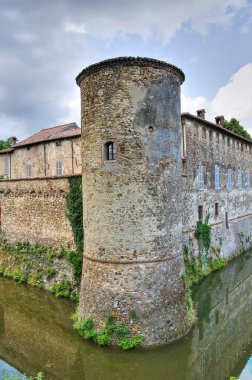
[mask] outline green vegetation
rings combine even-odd
[[[221,248],[223,243],[223,239],[219,238],[219,247],[211,247],[211,227],[209,224],[209,212],[204,221],[201,220],[197,221],[195,233],[195,236],[198,241],[199,253],[198,259],[191,253],[188,246],[184,246],[184,253],[185,273],[183,278],[187,293],[187,309],[188,319],[190,323],[193,323],[195,319],[195,315],[193,307],[192,292],[192,287],[199,282],[210,273],[215,271],[223,267],[226,263],[226,259],[220,256]]]
[[[238,235],[240,241],[241,247],[240,253],[245,253],[248,249],[252,247],[252,239],[251,235],[247,235],[243,232],[239,232]]]
[[[230,380],[238,380],[238,377],[231,376],[229,379]]]
[[[11,137],[5,140],[0,140],[0,150],[7,149],[11,147],[11,143],[12,141]]]
[[[99,330],[95,329],[94,323],[92,318],[78,320],[77,313],[73,317],[74,323],[73,327],[77,330],[84,339],[92,340],[101,346],[106,346],[112,343],[112,341],[116,343],[117,342],[120,347],[125,350],[132,349],[144,343],[145,338],[143,336],[139,335],[132,336],[132,331],[129,327],[124,324],[116,322],[117,316],[109,315],[106,321],[105,328]]]
[[[42,373],[40,372],[36,375],[38,376],[32,377],[27,377],[25,374],[20,377],[12,374],[5,374],[3,380],[40,380],[44,379],[44,377]]]
[[[83,212],[82,189],[82,177],[72,177],[68,179],[69,183],[70,190],[66,198],[67,204],[67,216],[70,222],[73,233],[75,243],[77,248],[77,252],[68,252],[65,257],[69,261],[72,266],[73,272],[77,286],[79,286],[81,281],[82,270],[83,254],[83,241],[84,237],[83,226]]]
[[[50,288],[50,290],[54,293],[56,297],[66,297],[64,298],[70,297],[72,290],[71,284],[69,280],[65,277],[57,283],[53,284]]]
[[[195,236],[198,241],[200,259],[201,263],[204,266],[206,264],[209,251],[211,243],[211,226],[207,223],[209,223],[210,214],[208,212],[207,214],[204,221],[202,220],[198,220],[196,226]]]
[[[252,140],[252,138],[250,134],[246,131],[244,127],[239,124],[241,123],[237,120],[238,119],[232,118],[231,119],[229,122],[225,120],[224,123],[223,127],[233,132],[246,138],[250,140]]]
[[[33,245],[27,242],[10,243],[3,239],[0,239],[0,274],[13,279],[18,282],[22,282],[38,288],[44,288],[46,283],[49,279],[51,282],[58,272],[53,266],[55,262],[59,263],[59,260],[65,259],[71,263],[73,269],[73,273],[76,279],[76,283],[79,284],[81,273],[80,259],[77,253],[64,251],[63,249],[58,249],[48,246],[38,245],[40,244]],[[79,297],[77,289],[73,289],[69,280],[65,277],[51,286],[50,290],[58,297],[70,297],[74,302],[78,302]]]
[[[77,250],[81,255],[83,251],[83,214],[82,191],[82,181],[81,177],[72,177],[68,179],[70,188],[70,191],[66,198],[67,204],[67,215],[69,219],[72,229]]]

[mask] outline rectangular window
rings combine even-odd
[[[216,132],[216,143],[219,144],[219,132]]]
[[[56,164],[56,174],[57,176],[61,176],[62,174],[62,161],[57,161]]]
[[[242,172],[239,168],[238,170],[238,187],[241,191],[242,187]]]
[[[32,175],[31,170],[32,169],[30,164],[27,164],[26,167],[26,175],[27,177],[31,177],[31,173]]]
[[[9,158],[5,158],[4,161],[4,176],[7,177],[9,176]]]
[[[230,192],[232,189],[232,169],[229,168],[227,174],[227,187]]]
[[[215,203],[215,216],[217,217],[219,214],[219,203]]]
[[[61,146],[61,141],[56,141],[55,145],[58,147]]]
[[[250,174],[249,170],[247,170],[246,175],[246,187],[248,191],[250,188]]]
[[[209,140],[211,143],[213,139],[213,135],[212,130],[209,130]]]
[[[218,190],[220,189],[220,169],[218,165],[215,165],[215,189]]]
[[[199,190],[204,190],[205,186],[204,181],[204,167],[203,165],[199,165],[199,173],[198,177],[199,185]]]
[[[198,218],[199,220],[203,220],[203,205],[199,205],[201,206],[198,206]]]

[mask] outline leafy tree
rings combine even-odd
[[[4,140],[0,140],[0,150],[6,149],[11,147],[11,144],[12,140],[10,136],[8,139]]]
[[[252,140],[252,138],[250,134],[246,131],[244,127],[240,125],[240,123],[237,119],[233,118],[231,118],[231,120],[229,122],[225,120],[224,123],[223,127],[250,140]]]

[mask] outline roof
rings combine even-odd
[[[187,112],[185,112],[181,114],[181,117],[188,117],[195,120],[203,123],[209,126],[210,127],[222,131],[220,132],[224,132],[227,134],[240,139],[248,143],[252,144],[252,141],[244,137],[243,136],[233,132],[230,130],[220,125],[209,121],[202,118],[196,116]]]
[[[13,148],[5,148],[7,149],[2,149],[0,150],[0,154],[5,154],[10,153],[15,149]]]
[[[81,130],[77,125],[76,123],[68,123],[70,124],[66,124],[57,126],[50,128],[44,129],[31,136],[26,139],[19,142],[15,145],[15,149],[16,148],[24,146],[31,145],[43,142],[56,140],[68,138],[81,136]]]

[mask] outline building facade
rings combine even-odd
[[[75,123],[71,123],[42,130],[22,141],[18,142],[14,139],[11,148],[0,151],[0,177],[7,179],[35,178],[50,177],[55,177],[79,174],[81,173],[81,159],[80,154],[81,130]]]

